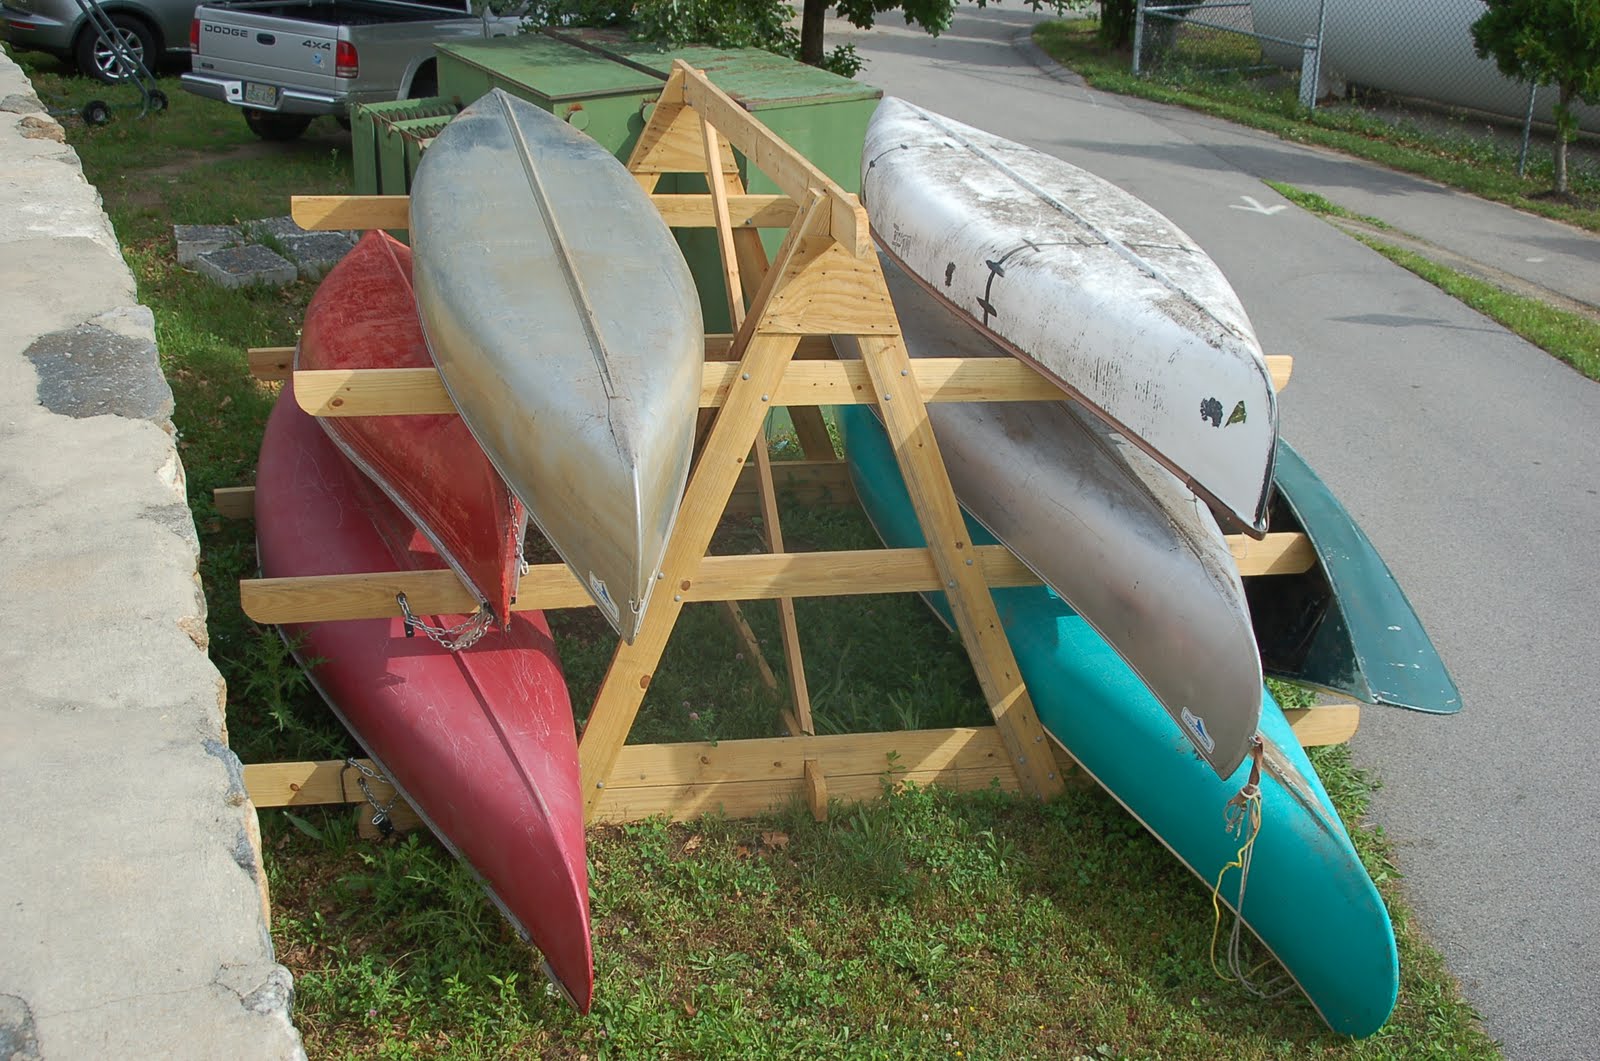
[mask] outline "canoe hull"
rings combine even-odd
[[[1194,754],[1188,740],[1146,687],[1094,630],[1047,587],[994,590],[996,606],[1043,725],[1103,787],[1209,886],[1236,851],[1238,841],[1223,829],[1223,807],[1247,780],[1248,765],[1224,780]],[[1264,823],[1255,845],[1249,888],[1242,905],[1246,923],[1285,966],[1329,1026],[1345,1035],[1368,1036],[1385,1024],[1399,992],[1397,952],[1388,913],[1279,707],[1263,689],[1260,731],[1306,781],[1308,799],[1269,778],[1262,785]],[[859,499],[887,545],[917,547],[924,542],[886,435],[868,412],[855,407],[837,410]],[[975,521],[968,522],[975,543],[994,541]],[[1236,877],[1230,876],[1222,900],[1236,904]],[[949,621],[942,594],[932,594],[928,601]]]
[[[604,148],[547,112],[496,89],[459,114],[432,143],[418,171],[409,206],[419,316],[434,360],[468,427],[551,543],[625,640],[635,636],[679,508],[691,457],[705,345],[699,300],[688,266],[661,217],[632,176]]]
[[[541,613],[522,611],[464,652],[450,652],[421,634],[408,638],[400,618],[289,625],[281,630],[330,707],[444,843],[473,868],[514,926],[544,954],[549,972],[581,1010],[588,1011],[593,989],[583,818],[573,717],[555,647]],[[262,571],[268,577],[442,568],[444,564],[425,537],[342,456],[285,387],[268,422],[257,477],[257,532]],[[427,617],[446,624],[462,617]]]
[[[1262,672],[1244,588],[1226,541],[1206,505],[1165,469],[1072,402],[1031,403],[931,403],[927,410],[957,497],[968,513],[1009,547],[1103,637],[1144,681],[1218,775],[1231,776],[1245,756],[1259,719]],[[914,357],[1009,356],[887,260],[883,267],[909,353]],[[850,340],[839,340],[852,357]]]
[[[1208,500],[1229,525],[1262,536],[1278,418],[1272,381],[1247,316],[1222,274],[1200,248],[1165,217],[1118,188],[1060,160],[888,97],[873,116],[864,148],[863,194],[879,244],[912,275],[992,338],[1060,383]]]
[[[1303,573],[1254,581],[1247,589],[1265,669],[1277,677],[1355,697],[1363,702],[1437,714],[1453,714],[1462,708],[1460,693],[1421,622],[1395,578],[1359,525],[1299,454],[1280,439],[1271,516],[1275,529],[1305,532],[1317,556],[1317,566]]]
[[[421,529],[468,587],[504,622],[516,591],[527,515],[458,417],[439,414],[391,417],[322,418],[318,422],[348,459],[370,478]],[[308,308],[295,360],[296,369],[420,368],[433,366],[417,318],[411,286],[412,251],[382,231],[370,231],[322,281]]]

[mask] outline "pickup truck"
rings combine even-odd
[[[242,0],[198,5],[189,31],[193,70],[181,77],[185,90],[240,107],[251,130],[266,140],[291,140],[301,135],[316,115],[335,115],[346,124],[351,104],[430,96],[436,93],[435,41],[516,34],[522,18],[472,14],[470,0],[444,0],[436,5],[393,0]]]

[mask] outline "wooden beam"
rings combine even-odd
[[[250,373],[256,380],[277,382],[289,379],[293,369],[293,361],[296,347],[291,346],[249,348],[246,353]]]
[[[302,229],[312,230],[409,229],[409,195],[296,195],[291,197],[291,216]]]
[[[731,222],[728,193],[745,190],[735,166],[732,172],[721,171],[712,161],[722,156],[722,145],[716,130],[702,119],[702,131],[707,161],[707,179],[731,323],[737,331],[742,329],[746,318],[744,271],[758,284],[764,281],[769,265],[760,235],[752,230],[736,231]],[[798,632],[798,624],[792,598],[777,598],[780,638],[785,657],[791,708],[782,714],[790,735],[814,733],[806,672]],[[764,421],[752,446],[763,533],[769,553],[781,553],[785,551]]]
[[[867,365],[885,429],[926,539],[937,577],[990,710],[1024,792],[1042,799],[1063,791],[1064,784],[997,613],[984,567],[970,540],[904,345],[898,337],[863,336],[858,339],[862,362]],[[874,257],[863,264],[875,270],[878,264]]]
[[[682,602],[845,596],[866,593],[930,592],[946,588],[927,549],[873,549],[823,552],[703,556],[697,566],[685,565],[687,586],[675,593]],[[477,602],[450,570],[439,570],[252,579],[240,582],[241,605],[248,616],[260,623],[291,623],[388,617],[400,614],[394,597],[403,591],[412,609],[419,614],[468,614]],[[1245,536],[1229,536],[1243,575],[1280,574],[1306,570],[1316,559],[1303,535],[1277,532],[1258,542]],[[533,565],[521,578],[512,611],[588,607],[593,601],[565,564]],[[1038,585],[1040,580],[1004,546],[966,546],[985,582],[992,588]]]
[[[803,779],[805,787],[805,798],[814,820],[820,822],[827,820],[829,795],[826,779],[819,760],[806,758],[803,762]]]
[[[674,75],[681,70],[684,100],[788,196],[800,202],[814,189],[823,193],[828,215],[827,232],[854,257],[863,258],[872,254],[872,243],[866,213],[855,196],[846,191],[711,82],[707,76],[680,59],[674,63]]]
[[[252,485],[244,487],[221,487],[213,489],[213,505],[220,517],[230,519],[250,519],[254,517],[254,499],[255,489]]]
[[[1285,709],[1284,713],[1301,745],[1307,747],[1347,743],[1356,733],[1360,721],[1361,705],[1354,703],[1340,703],[1309,708]]]
[[[295,371],[295,397],[304,410],[316,416],[358,416],[450,414],[457,412],[434,367]],[[923,402],[1070,401],[1064,392],[1026,363],[1010,358],[927,358],[914,361],[918,392]],[[769,406],[800,406],[872,404],[876,401],[867,369],[860,361],[795,360],[769,398]],[[721,407],[741,370],[736,362],[707,362],[703,367],[700,407]]]
[[[265,382],[285,381],[291,377],[295,347],[290,346],[248,348],[247,354],[250,374],[256,379]],[[806,360],[834,360],[835,354],[830,338],[823,336],[803,337],[795,357]],[[706,357],[711,360],[727,360],[734,336],[729,333],[710,333],[705,336]]]
[[[994,726],[970,728],[624,746],[596,814],[597,820],[622,821],[661,813],[681,821],[718,808],[733,817],[753,816],[797,797],[825,817],[827,799],[868,800],[881,794],[884,781],[931,783],[966,789],[986,787],[996,780],[1005,791],[1017,790],[1015,776],[1006,763],[1004,746]],[[246,764],[243,777],[252,802],[258,808],[318,806],[366,802],[344,760]],[[1356,731],[1360,705],[1338,704],[1284,712],[1303,747],[1343,742]],[[402,798],[391,811],[398,829],[417,820]],[[369,782],[378,798],[388,800],[394,790],[381,782]]]
[[[731,226],[735,228],[786,228],[793,223],[798,208],[792,199],[782,194],[739,194],[728,195],[728,206]],[[715,222],[710,195],[704,194],[652,194],[652,200],[670,228],[714,228]]]
[[[795,502],[810,506],[855,507],[857,502],[847,463],[838,459],[775,461],[772,465],[773,481],[781,496],[791,497]],[[220,517],[233,519],[249,519],[254,517],[254,486],[214,488],[213,501]],[[727,510],[730,515],[759,515],[762,510],[756,487],[756,468],[752,465],[741,473]]]

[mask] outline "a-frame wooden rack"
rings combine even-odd
[[[798,795],[822,815],[830,796],[862,799],[876,793],[892,761],[898,777],[965,788],[999,784],[1042,798],[1061,790],[1070,762],[1044,732],[998,619],[989,589],[1038,581],[1005,547],[972,545],[926,415],[928,401],[1062,400],[1060,390],[1016,359],[909,359],[861,204],[695,70],[678,63],[627,165],[648,194],[665,173],[706,173],[709,194],[651,194],[669,226],[715,229],[736,333],[708,339],[701,406],[714,412],[690,476],[656,591],[634,643],[619,645],[588,718],[578,749],[588,820],[625,820],[661,814],[680,819],[718,808],[733,816],[748,815]],[[944,592],[993,718],[992,727],[832,736],[811,736],[804,686],[796,686],[789,738],[624,747],[626,738],[684,603],[934,590]],[[928,545],[921,549],[784,553],[773,498],[763,423],[772,407],[791,407],[812,468],[839,467],[816,406],[873,403],[886,427]],[[240,585],[244,610],[261,623],[392,617],[402,590],[417,613],[469,613],[476,603],[449,571],[249,580]],[[320,416],[456,412],[433,369],[295,373],[295,393],[302,407]],[[247,768],[247,781],[257,806],[355,801],[358,792],[337,763],[262,764]],[[306,228],[405,228],[406,197],[299,197],[293,215]],[[750,466],[773,552],[738,556],[707,556],[714,529]],[[1232,541],[1242,574],[1303,571],[1315,560],[1303,536],[1286,534]],[[564,564],[534,566],[520,580],[517,609],[585,607],[590,599]],[[1294,720],[1305,744],[1346,740],[1356,725],[1355,707],[1314,711]],[[778,185],[781,195],[745,195],[731,147]],[[804,676],[792,608],[780,613],[790,674]],[[281,350],[257,352],[258,374],[281,377],[288,370]],[[833,336],[856,337],[860,361],[831,361]],[[757,229],[788,228],[769,265]],[[1287,358],[1273,366],[1286,380]]]

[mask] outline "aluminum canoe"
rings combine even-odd
[[[584,827],[574,724],[568,693],[548,626],[540,612],[520,611],[468,649],[453,653],[420,633],[409,638],[401,618],[286,625],[281,632],[336,715],[439,838],[481,877],[487,891],[518,931],[544,954],[546,971],[581,1011],[588,1012],[593,988]],[[256,526],[262,572],[270,578],[444,568],[435,549],[398,508],[351,464],[295,402],[289,385],[269,417],[258,464]],[[462,616],[425,616],[435,626],[458,622]]]
[[[880,246],[935,293],[1018,356],[1035,364],[1172,471],[1212,505],[1228,527],[1263,536],[1278,417],[1274,387],[1248,318],[1221,272],[1203,251],[1171,222],[1132,195],[1064,161],[889,97],[884,99],[870,121],[863,154],[862,196]]]
[[[1259,689],[1262,736],[1269,751],[1261,784],[1262,825],[1254,844],[1248,887],[1241,897],[1237,872],[1230,871],[1219,894],[1222,902],[1242,912],[1244,922],[1277,958],[1333,1031],[1352,1036],[1370,1036],[1385,1024],[1397,1000],[1399,972],[1395,937],[1387,909],[1282,711],[1265,689]],[[1241,843],[1224,825],[1224,806],[1249,779],[1249,763],[1224,780],[1195,755],[1190,743],[1145,685],[1093,629],[1047,586],[994,590],[997,611],[1044,728],[1123,806],[1198,877],[1207,894]],[[925,544],[888,439],[877,421],[859,405],[836,410],[857,494],[880,536],[890,547],[918,547]],[[1212,919],[1211,904],[1198,895],[1189,915]],[[968,522],[974,544],[994,541],[978,523]],[[943,594],[934,593],[928,601],[950,622]],[[1238,991],[1239,1004],[1258,1004]]]
[[[697,290],[679,248],[647,195],[608,150],[547,112],[496,89],[464,110],[434,140],[419,166],[409,204],[418,311],[432,356],[463,420],[549,541],[625,640],[636,636],[681,501],[690,462],[704,356],[704,332]]]
[[[1217,774],[1226,777],[1239,768],[1258,726],[1263,675],[1245,590],[1225,539],[1206,505],[1154,460],[1071,401],[1013,403],[930,403],[928,413],[958,500],[967,512],[1007,546],[1094,628],[1142,680]],[[908,351],[914,357],[1005,357],[1005,352],[885,258],[883,268]],[[845,356],[854,356],[853,340],[840,340]]]
[[[426,534],[440,554],[501,623],[508,619],[520,569],[527,515],[459,418],[445,414],[386,417],[320,418],[318,422],[341,451],[382,490]],[[411,283],[412,251],[382,231],[369,232],[324,278],[308,307],[295,358],[297,370],[417,368],[432,364],[418,321]]]

